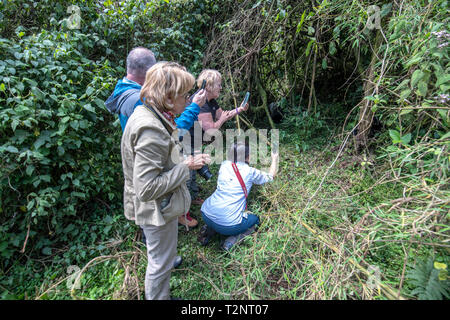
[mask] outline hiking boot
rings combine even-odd
[[[251,234],[256,231],[257,226],[255,225],[254,225],[242,233],[234,236],[229,236],[229,237],[225,239],[224,243],[222,245],[222,249],[226,251],[230,251],[232,247],[243,239]]]
[[[206,225],[205,225],[201,228],[200,232],[200,236],[199,234],[198,240],[202,246],[206,246],[214,235],[218,233],[213,229]]]
[[[178,223],[181,225],[183,225],[189,228],[193,228],[197,226],[198,225],[198,221],[194,219],[190,216],[190,212],[189,212],[185,214],[187,215],[179,216],[178,219]]]
[[[232,247],[236,244],[237,240],[237,236],[231,236],[227,237],[222,245],[222,249],[226,251],[230,251]]]
[[[182,261],[183,261],[181,256],[176,256],[173,263],[173,267],[174,269],[178,268],[181,265]]]

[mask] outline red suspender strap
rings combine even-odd
[[[248,193],[247,195],[247,190],[244,182],[236,165],[236,163],[232,163],[232,166],[235,173],[240,183],[245,195],[246,199],[247,199]],[[246,210],[247,208],[247,200],[246,202]]]

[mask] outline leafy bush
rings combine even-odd
[[[88,24],[82,24],[83,32],[94,33],[108,43],[107,54],[118,54],[123,58],[131,48],[138,46],[145,46],[154,52],[158,60],[165,60],[176,61],[188,67],[190,71],[200,72],[202,68],[203,51],[206,44],[206,37],[212,17],[219,7],[212,0],[168,1],[161,0],[148,2],[134,1],[126,1],[120,2],[106,1],[96,4],[95,10],[100,13]]]
[[[4,106],[0,111],[0,152],[2,157],[0,171],[0,204],[1,218],[0,255],[8,260],[26,244],[27,253],[31,247],[44,254],[50,254],[55,241],[65,243],[78,236],[79,224],[88,208],[90,214],[95,211],[97,203],[121,207],[122,179],[120,152],[121,132],[113,116],[104,110],[104,101],[112,91],[117,80],[125,75],[124,62],[128,51],[135,46],[145,46],[155,51],[158,59],[176,60],[197,71],[201,70],[202,48],[211,15],[218,7],[210,0],[142,2],[85,1],[78,3],[71,1],[11,1],[1,3],[0,34],[0,103]],[[80,29],[70,30],[67,24],[70,15],[66,8],[75,3],[80,9]]]
[[[86,58],[86,52],[95,45],[91,36],[75,32],[43,32],[25,37],[18,27],[16,40],[0,39],[0,103],[4,106],[0,111],[0,152],[1,156],[0,179],[0,192],[1,222],[0,254],[7,259],[27,241],[27,252],[32,244],[44,254],[51,254],[50,245],[54,240],[67,241],[78,234],[71,221],[81,214],[84,204],[95,200],[121,202],[121,169],[119,143],[119,130],[111,125],[112,117],[104,110],[104,102],[118,76],[105,59],[96,61]]]

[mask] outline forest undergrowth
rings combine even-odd
[[[407,298],[414,287],[405,277],[418,257],[433,256],[433,261],[447,262],[445,257],[449,249],[445,244],[433,248],[416,239],[407,226],[411,215],[398,212],[400,205],[405,202],[403,186],[388,170],[383,174],[364,163],[364,159],[347,149],[340,152],[342,140],[338,130],[329,130],[301,145],[303,137],[281,130],[279,176],[271,183],[255,189],[250,196],[249,209],[260,216],[262,223],[257,233],[246,238],[229,253],[219,249],[223,238],[216,236],[208,246],[202,247],[196,239],[202,224],[198,206],[194,206],[193,214],[200,219],[200,227],[188,231],[183,227],[179,227],[178,253],[184,260],[180,269],[174,270],[171,282],[172,294],[187,299],[385,299],[390,297],[398,299]],[[4,274],[10,282],[2,282],[3,298],[34,299],[143,299],[143,282],[146,266],[146,250],[137,227],[124,220],[122,211],[114,210],[102,216],[95,216],[84,225],[88,228],[97,225],[110,229],[111,241],[92,242],[88,247],[80,241],[72,245],[54,250],[54,254],[42,260],[28,259],[23,265],[19,260]],[[206,198],[215,187],[216,179],[207,182],[201,181],[202,196]],[[217,173],[218,165],[211,165],[212,172]],[[384,292],[386,286],[393,291]]]

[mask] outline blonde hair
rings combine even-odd
[[[186,68],[175,62],[170,62],[164,61],[162,62],[158,62],[147,71],[145,81],[142,87],[140,95],[140,100],[157,108],[161,111],[169,111],[173,109],[173,104],[169,103],[168,99],[174,99],[186,93],[191,90],[195,82],[194,76],[187,71]]]
[[[202,84],[203,80],[206,80],[206,87],[213,88],[214,84],[220,81],[221,81],[222,77],[220,73],[216,70],[210,69],[204,69],[200,74],[197,79],[197,86],[200,88]]]

